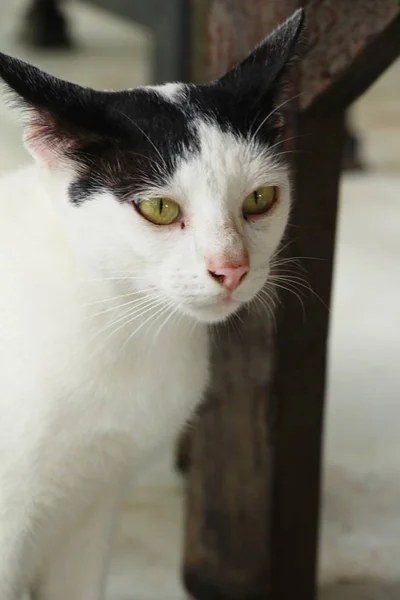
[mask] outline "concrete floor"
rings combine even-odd
[[[393,600],[400,597],[400,377],[398,365],[400,354],[400,133],[400,66],[398,62],[352,109],[352,120],[362,136],[365,160],[370,167],[368,174],[344,176],[341,188],[341,203],[330,348],[328,407],[325,443],[324,498],[320,575],[321,589],[320,600]],[[182,487],[170,465],[170,456],[162,456],[154,465],[123,509],[110,578],[108,600],[181,600],[186,596],[179,583],[180,546],[182,535]],[[60,76],[100,88],[132,87],[149,81],[152,42],[147,33],[127,22],[109,17],[106,13],[71,3],[69,9],[79,49],[71,54],[34,52],[18,45],[15,34],[20,2],[13,3],[13,11],[6,0],[0,0],[0,50],[18,55]],[[20,140],[20,127],[3,102],[0,107],[0,173],[28,160]]]

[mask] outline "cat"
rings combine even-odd
[[[114,522],[127,480],[140,469],[155,448],[178,433],[203,397],[209,377],[208,325],[226,320],[245,305],[252,303],[264,286],[287,224],[291,202],[289,171],[282,154],[280,103],[284,81],[298,49],[304,14],[299,9],[247,57],[218,80],[204,85],[174,83],[122,91],[96,91],[57,79],[17,59],[0,53],[0,78],[25,117],[24,141],[34,159],[33,164],[0,177],[0,600],[18,600],[28,592],[36,600],[99,600],[103,597]]]

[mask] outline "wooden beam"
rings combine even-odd
[[[302,95],[300,102],[300,109],[330,112],[344,109],[360,96],[393,61],[400,54],[400,0],[311,0],[307,5],[308,40],[307,45],[308,49],[301,66],[302,77],[301,82]]]
[[[310,0],[305,3],[307,19],[306,46],[301,68],[301,96],[299,106],[301,110],[315,109],[321,111],[343,110],[364,92],[400,53],[400,0]],[[295,0],[261,2],[240,0],[231,1],[225,0],[192,0],[192,21],[196,42],[193,49],[192,75],[197,82],[216,78],[244,56],[278,24],[287,18],[296,7],[302,3]]]
[[[208,51],[205,57],[203,80],[215,79],[225,72],[246,55],[280,23],[284,21],[302,2],[298,0],[211,0],[207,0],[209,4],[208,15],[208,21],[204,23],[205,27],[203,35],[208,45]]]

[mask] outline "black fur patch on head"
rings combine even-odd
[[[263,99],[262,108],[258,104],[253,108],[249,106],[248,98],[235,94],[230,90],[223,87],[210,84],[211,85],[192,86],[188,87],[188,97],[193,109],[200,115],[214,122],[224,131],[228,131],[246,139],[254,135],[261,144],[272,144],[279,135],[281,129],[276,126],[276,120],[269,119],[267,115],[272,115],[275,108],[274,97],[272,93]]]
[[[175,171],[178,158],[200,150],[200,140],[195,127],[196,119],[201,118],[213,121],[223,130],[228,130],[246,138],[255,133],[261,143],[272,143],[280,132],[276,119],[271,117],[275,114],[286,70],[296,52],[297,43],[302,26],[303,11],[297,12],[276,30],[243,61],[216,82],[200,86],[190,85],[182,87],[182,93],[170,99],[155,89],[149,88],[118,92],[100,92],[55,78],[28,64],[0,53],[0,76],[17,99],[30,113],[28,136],[33,148],[47,146],[59,160],[72,160],[77,169],[77,178],[71,185],[69,191],[72,203],[78,205],[95,193],[105,189],[110,190],[122,201],[130,199],[145,187],[165,184]]]
[[[79,168],[79,178],[71,185],[70,192],[72,201],[78,204],[92,193],[105,188],[111,190],[122,201],[129,200],[147,186],[152,185],[161,186],[166,183],[175,171],[178,158],[200,150],[200,142],[188,114],[183,107],[168,100],[155,90],[149,89],[138,89],[133,91],[108,93],[109,118],[119,123],[112,136],[104,135],[81,145],[70,152],[69,156]]]

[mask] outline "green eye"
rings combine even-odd
[[[152,198],[147,198],[139,199],[135,204],[138,211],[144,218],[153,223],[159,225],[169,225],[175,222],[180,215],[180,208],[178,204],[169,198],[157,197]]]
[[[275,186],[265,186],[257,189],[247,196],[244,201],[242,209],[244,216],[259,215],[266,213],[271,208],[278,198],[278,188]]]

